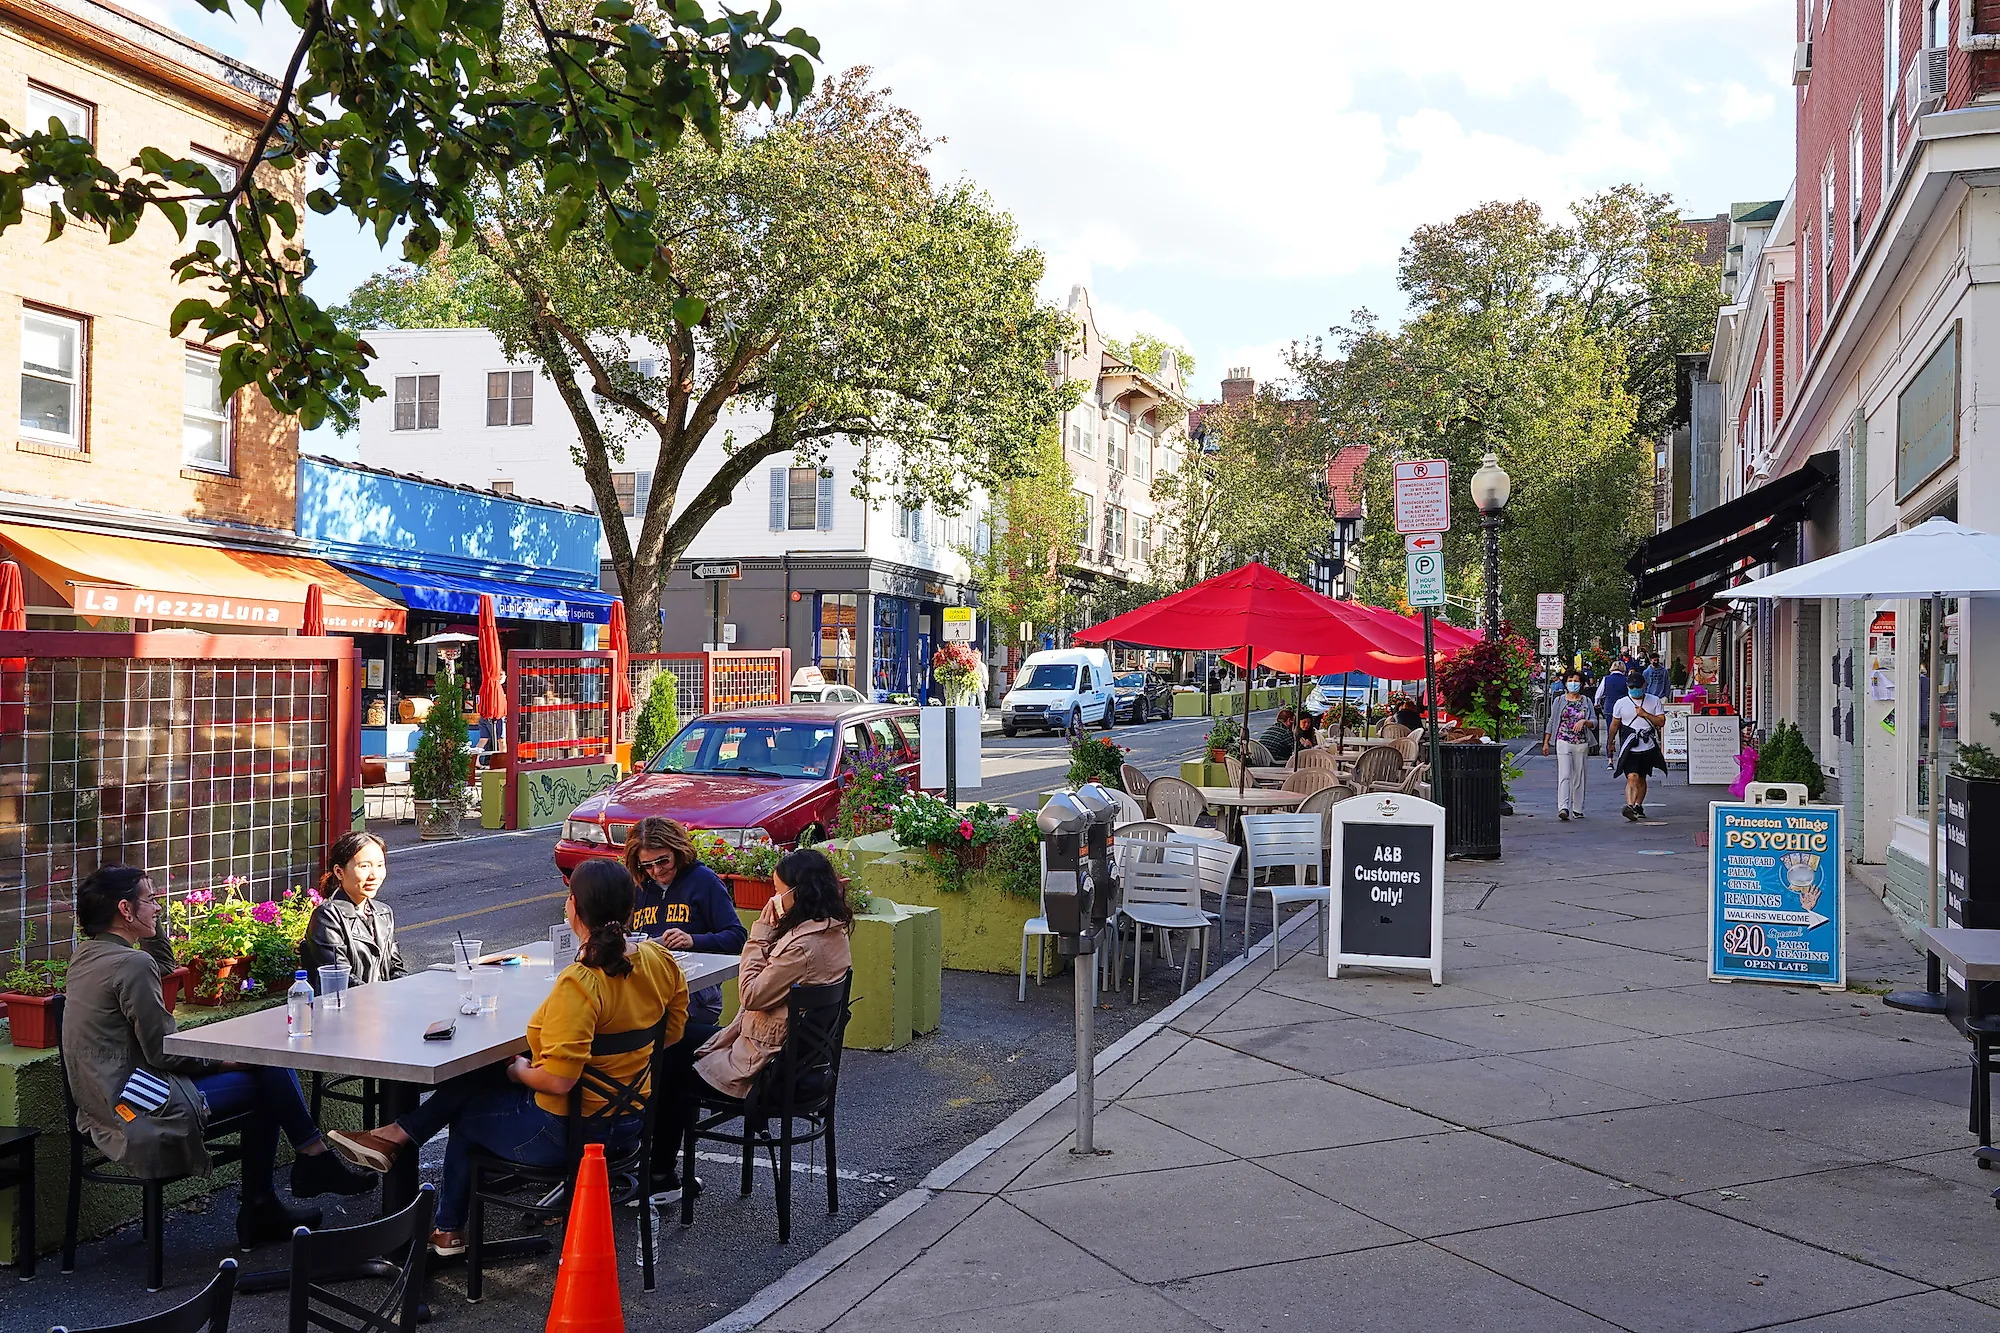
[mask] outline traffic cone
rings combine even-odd
[[[587,1144],[575,1185],[557,1283],[544,1333],[625,1333],[619,1290],[606,1162],[602,1144]]]

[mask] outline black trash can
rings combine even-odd
[[[1434,791],[1445,808],[1445,851],[1446,857],[1496,859],[1502,855],[1501,825],[1503,798],[1502,761],[1506,750],[1500,744],[1454,743],[1440,746],[1443,784],[1434,783]]]

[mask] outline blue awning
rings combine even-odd
[[[336,562],[342,567],[365,578],[396,586],[408,609],[474,617],[478,614],[480,594],[492,595],[496,618],[564,623],[608,624],[613,595],[597,590],[579,590],[503,580],[400,569],[356,562]]]

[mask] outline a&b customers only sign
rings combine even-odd
[[[1840,807],[1715,802],[1710,804],[1709,973],[1711,980],[1763,980],[1841,989],[1845,987],[1844,886]]]

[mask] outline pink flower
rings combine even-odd
[[[215,895],[209,890],[204,889],[190,892],[187,899],[190,904],[197,905],[208,905],[213,903]]]
[[[322,904],[324,900],[321,894],[316,890],[309,890],[307,896],[309,902],[315,907]]]
[[[252,908],[251,913],[252,919],[261,925],[273,925],[279,921],[281,914],[281,909],[278,903],[274,901],[256,903]]]
[[[968,839],[972,838],[974,831],[972,823],[968,820],[961,820],[959,830],[961,837]]]

